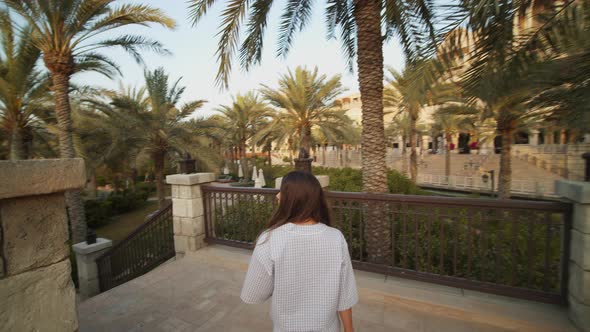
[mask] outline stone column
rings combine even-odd
[[[450,152],[452,153],[459,153],[459,143],[458,145],[459,138],[459,134],[453,134],[451,137],[451,141],[454,145],[454,150]]]
[[[204,209],[201,187],[201,185],[215,181],[215,173],[195,173],[193,174],[182,174],[170,175],[166,177],[166,182],[171,185],[172,193],[173,224],[174,234],[174,243],[177,257],[182,257],[188,252],[193,252],[205,246],[205,232]]]
[[[573,218],[571,234],[568,289],[569,317],[582,331],[590,331],[590,183],[571,181],[558,181],[556,187],[556,192],[560,196],[570,200],[574,205]]]
[[[73,249],[76,254],[76,260],[78,273],[79,289],[81,300],[88,298],[100,293],[98,270],[96,262],[96,259],[111,247],[112,247],[112,241],[104,238],[97,238],[96,243],[90,244],[83,242],[74,245]]]
[[[529,136],[529,145],[534,146],[540,145],[539,144],[539,137],[540,131],[538,130],[531,130],[531,134]]]
[[[76,303],[76,292],[71,277],[70,250],[68,244],[68,228],[64,191],[83,188],[86,181],[84,161],[80,159],[55,159],[47,160],[0,161],[0,331],[78,331]]]

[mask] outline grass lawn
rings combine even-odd
[[[112,222],[96,230],[98,236],[112,240],[114,244],[119,242],[132,232],[145,221],[146,216],[157,210],[158,206],[157,201],[146,201],[144,205],[134,211],[112,217]]]

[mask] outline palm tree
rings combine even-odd
[[[410,160],[410,178],[414,183],[417,179],[417,172],[418,164],[416,146],[417,148],[417,135],[418,137],[417,124],[423,107],[432,103],[432,97],[435,92],[434,89],[439,86],[429,75],[425,75],[425,71],[430,69],[430,62],[414,62],[407,64],[406,68],[400,73],[392,68],[388,69],[390,75],[387,79],[388,87],[385,91],[385,95],[384,99],[393,106],[397,107],[399,111],[407,114],[409,122]]]
[[[246,157],[247,142],[250,141],[254,151],[258,139],[254,136],[262,127],[267,117],[271,115],[274,111],[259,96],[252,92],[249,92],[244,95],[239,94],[234,97],[231,105],[222,105],[216,110],[222,114],[221,126],[225,131],[225,137],[231,137],[232,142],[238,147],[238,157],[241,161],[245,177],[249,179],[248,172],[248,168]]]
[[[583,92],[589,74],[587,44],[588,46],[588,13],[590,6],[585,1],[552,1],[548,0],[528,1],[507,0],[501,2],[501,6],[496,2],[476,0],[461,2],[450,15],[457,18],[455,26],[465,25],[475,37],[472,47],[467,47],[459,40],[450,43],[450,53],[469,49],[467,69],[462,78],[462,84],[466,96],[485,104],[486,113],[496,120],[498,131],[502,138],[502,147],[499,180],[499,198],[509,198],[511,189],[511,157],[510,153],[513,135],[517,127],[534,111],[535,107],[567,105],[570,110],[579,108],[572,105],[584,103]],[[573,81],[567,82],[562,75],[548,75],[554,79],[548,79],[547,72],[554,73],[558,63],[566,64],[563,68],[575,69],[566,74]],[[547,82],[554,83],[549,92],[545,90],[548,86]]]
[[[40,52],[32,45],[30,37],[31,27],[23,27],[21,38],[17,39],[12,20],[8,11],[0,8],[0,34],[2,38],[0,42],[1,49],[0,56],[0,129],[5,131],[10,142],[9,155],[11,160],[27,159],[30,155],[33,137],[44,125],[42,119],[35,115],[48,107],[48,78],[36,69],[36,63],[40,56]]]
[[[474,115],[455,114],[451,109],[440,108],[434,115],[434,125],[435,129],[443,134],[446,142],[445,149],[445,176],[448,182],[451,174],[451,155],[450,144],[452,140],[452,136],[462,131],[474,130]],[[462,107],[459,105],[453,105],[450,107]]]
[[[43,61],[50,74],[55,102],[55,111],[59,130],[58,134],[61,158],[74,158],[75,153],[72,135],[72,124],[69,92],[71,76],[76,72],[85,71],[95,71],[110,76],[119,70],[115,62],[98,51],[102,49],[120,47],[132,55],[137,61],[141,61],[140,50],[151,50],[162,53],[166,53],[161,44],[140,35],[125,34],[114,38],[110,33],[119,28],[134,25],[145,25],[153,22],[172,29],[176,23],[157,9],[137,4],[126,4],[114,7],[114,0],[82,0],[72,1],[50,0],[3,0],[6,4],[22,17],[31,27],[31,43],[41,51]],[[82,199],[78,190],[65,193],[72,230],[72,238],[75,243],[85,240],[86,229]]]
[[[383,114],[383,42],[398,34],[407,56],[413,58],[424,50],[425,32],[434,38],[434,27],[432,23],[432,10],[430,1],[414,1],[410,0],[392,1],[369,0],[352,2],[348,1],[328,0],[326,8],[326,20],[328,27],[328,38],[334,38],[338,29],[349,68],[352,69],[355,56],[357,57],[358,77],[363,107],[363,129],[362,133],[363,155],[363,190],[369,192],[387,192],[385,157],[385,144]],[[238,52],[242,67],[248,70],[261,61],[264,34],[272,1],[257,0],[252,3],[241,0],[233,0],[228,2],[222,14],[220,29],[220,38],[217,54],[219,66],[217,83],[226,87],[232,67],[232,57]],[[295,33],[303,29],[311,16],[312,1],[288,1],[280,23],[278,55],[284,56],[289,52]],[[189,0],[193,23],[196,24],[216,2],[215,0]],[[240,45],[239,39],[241,27],[246,16],[246,36]]]
[[[408,172],[407,157],[407,151],[406,147],[407,143],[407,140],[410,135],[411,129],[410,118],[408,113],[400,112],[394,116],[391,122],[385,129],[386,135],[389,136],[397,136],[401,137],[401,163],[402,161],[401,169],[402,173],[407,176]]]
[[[261,131],[259,135],[264,135],[270,131],[281,132],[281,136],[276,139],[279,144],[292,137],[298,138],[299,148],[304,150],[308,155],[313,143],[312,130],[318,130],[329,142],[334,142],[341,137],[347,137],[354,133],[352,129],[352,121],[342,110],[338,110],[333,107],[333,99],[344,91],[341,84],[339,75],[329,78],[325,75],[319,75],[317,67],[312,71],[302,67],[297,67],[293,73],[290,69],[287,74],[280,75],[278,89],[274,89],[264,85],[261,90],[262,95],[274,106],[281,110],[274,115],[272,123],[265,129]]]
[[[92,101],[93,106],[113,118],[112,122],[119,127],[118,131],[127,134],[114,143],[118,145],[124,144],[129,151],[137,150],[136,159],[146,155],[153,162],[155,174],[158,199],[160,208],[165,207],[165,195],[164,172],[166,160],[175,153],[181,155],[188,153],[198,158],[201,154],[195,152],[207,149],[198,140],[199,135],[194,134],[195,123],[184,121],[204,104],[205,100],[199,100],[188,102],[179,107],[177,105],[185,90],[180,84],[180,79],[171,83],[169,77],[161,67],[152,71],[145,71],[146,87],[139,89],[126,88],[121,91],[108,93],[109,102]]]

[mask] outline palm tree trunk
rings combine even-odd
[[[97,195],[97,187],[96,170],[93,168],[89,168],[91,169],[87,169],[88,174],[87,175],[89,179],[87,187],[88,197],[92,199],[96,199]]]
[[[402,174],[406,176],[408,175],[408,167],[407,150],[406,145],[407,141],[406,136],[402,136]]]
[[[72,131],[71,109],[69,97],[69,84],[70,76],[59,71],[51,72],[55,102],[55,110],[58,127],[58,134],[60,153],[60,158],[75,158],[75,153],[72,135]],[[87,229],[84,207],[80,190],[73,190],[65,193],[67,210],[71,228],[71,234],[73,243],[78,243],[84,241],[86,237]]]
[[[311,126],[305,126],[302,129],[300,144],[300,148],[304,148],[308,155],[312,154],[311,153]]]
[[[500,166],[498,190],[498,197],[501,199],[509,199],[511,192],[511,177],[512,173],[511,166],[511,148],[515,126],[514,122],[511,122],[507,124],[500,124],[499,127],[501,134],[502,143],[500,161]]]
[[[417,143],[417,131],[416,127],[417,119],[412,114],[410,117],[410,178],[415,184],[417,180],[417,153],[416,149]]]
[[[247,156],[246,151],[246,141],[241,139],[240,144],[241,156],[240,167],[242,167],[243,175],[244,175],[244,179],[248,180],[250,179],[248,171],[249,169],[246,156]]]
[[[165,193],[164,172],[164,168],[166,152],[164,151],[158,151],[153,154],[153,160],[154,164],[156,185],[157,191],[158,204],[161,211],[165,206]]]
[[[26,159],[26,150],[23,136],[19,127],[15,126],[12,133],[10,151],[10,160],[19,160]]]
[[[357,55],[358,77],[362,106],[362,133],[361,137],[363,192],[382,193],[387,192],[386,161],[386,144],[384,132],[383,93],[383,56],[381,26],[381,0],[357,0],[355,4],[353,15],[357,26]],[[365,209],[366,231],[367,250],[369,261],[376,263],[382,263],[389,262],[391,258],[391,240],[388,223],[383,209],[366,204]]]
[[[450,146],[452,138],[452,135],[449,133],[445,133],[445,138],[446,142],[445,147],[445,174],[446,182],[448,183],[450,178],[451,172],[451,153]]]

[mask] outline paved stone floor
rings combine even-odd
[[[247,305],[240,301],[239,294],[250,255],[249,251],[221,246],[210,246],[196,253],[165,264],[145,275],[85,301],[79,305],[80,332],[105,331],[113,332],[122,331],[272,331],[272,325],[269,316],[269,301],[259,305]],[[502,331],[577,331],[567,319],[563,308],[435,285],[406,280],[355,270],[361,301],[352,309],[356,332],[404,331],[429,331],[452,332],[475,331],[491,332]]]

